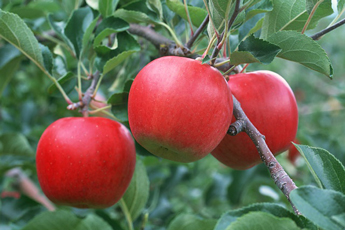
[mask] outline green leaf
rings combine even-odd
[[[345,169],[339,160],[335,158],[332,154],[325,150],[320,148],[305,146],[307,145],[299,145],[295,144],[296,147],[306,160],[309,168],[315,179],[319,184],[323,188],[335,190],[341,192],[345,194]]]
[[[126,204],[127,207],[131,215],[133,221],[139,217],[145,207],[146,204],[149,196],[149,181],[145,166],[144,165],[141,161],[137,161],[134,174],[129,186],[124,195],[122,198]]]
[[[44,66],[47,71],[51,74],[52,74],[53,66],[53,58],[52,54],[48,48],[48,47],[45,46],[41,44],[39,44],[42,53]]]
[[[339,15],[340,13],[341,12],[344,10],[345,4],[345,0],[338,0],[337,9]]]
[[[237,210],[233,210],[225,213],[222,216],[218,221],[215,230],[224,230],[233,223],[243,216],[249,213],[258,212],[263,213],[267,213],[279,218],[291,219],[299,228],[303,228],[315,230],[318,228],[302,216],[297,216],[283,207],[277,204],[269,203],[257,203]]]
[[[99,69],[103,69],[103,74],[106,74],[118,65],[133,53],[140,51],[140,46],[132,36],[126,32],[122,32],[117,34],[118,45],[116,49],[109,52],[103,53],[98,53],[98,57],[96,61],[96,63]]]
[[[248,58],[248,61],[254,61],[253,57],[255,58],[255,62],[260,62],[264,64],[268,64],[273,61],[273,60],[281,50],[280,47],[263,40],[255,37],[252,35],[247,38],[247,39],[240,43],[239,47],[239,51],[232,54],[230,58],[232,64],[234,63],[238,63],[239,61],[243,61],[244,58]],[[240,54],[244,54],[242,58],[241,59]],[[241,52],[243,51],[247,51],[247,52],[243,53]],[[251,54],[252,55],[248,55],[248,52]],[[243,62],[246,63],[252,63],[250,62]]]
[[[192,24],[198,28],[205,18],[207,14],[207,11],[201,8],[192,6],[188,6],[189,16],[190,14]],[[188,20],[184,5],[181,1],[177,0],[167,0],[166,3],[169,8],[185,20]]]
[[[104,18],[108,17],[112,15],[119,1],[120,0],[100,0],[99,3],[98,7],[99,11]]]
[[[48,21],[51,27],[55,32],[65,43],[66,44],[70,47],[74,54],[75,52],[75,51],[74,47],[72,43],[66,35],[64,34],[65,24],[64,22],[55,22],[54,20],[54,16],[51,14],[49,14],[48,17]]]
[[[297,227],[295,223],[291,219],[287,218],[279,218],[271,214],[270,214],[263,212],[251,212],[240,217],[234,222],[224,228],[224,230],[230,230],[234,229],[243,230],[253,230],[251,229],[260,230],[277,230],[275,229],[284,230],[297,230],[302,228]]]
[[[298,210],[307,218],[315,224],[320,227],[324,229],[331,230],[339,230],[345,228],[345,221],[344,217],[345,209],[345,195],[339,192],[331,190],[321,189],[316,187],[310,186],[304,186],[298,188],[294,190],[290,193],[290,198]]]
[[[234,4],[234,1],[232,0],[211,0],[210,3],[212,2],[213,9],[215,9],[224,20],[227,16],[227,9],[231,7],[232,4]]]
[[[72,72],[67,72],[65,75],[58,79],[58,82],[65,91],[67,93],[71,92],[74,88],[77,80],[75,76]],[[49,86],[48,91],[49,94],[54,94],[54,96],[61,96],[55,84],[54,83]]]
[[[99,0],[86,0],[87,5],[94,9],[94,10],[98,10],[99,8]]]
[[[323,74],[332,78],[333,72],[333,68],[327,55],[323,48],[316,42],[309,37],[303,34],[293,31],[281,31],[273,34],[267,39],[267,41],[280,47],[282,50],[277,56],[281,58],[299,63],[307,67]]]
[[[255,16],[255,15],[265,13],[273,10],[273,5],[271,1],[272,0],[264,0],[262,1],[257,1],[247,9],[246,10],[246,20],[247,20]]]
[[[62,210],[51,212],[44,212],[37,216],[26,225],[22,230],[36,230],[34,229],[41,230],[92,230],[96,229],[109,230],[113,229],[103,220],[95,215],[90,214],[84,218],[78,218],[72,213],[68,211]]]
[[[29,28],[19,16],[8,12],[2,11],[0,8],[0,37],[4,39],[10,43],[14,46],[32,61],[42,70],[45,71],[45,66],[42,54],[42,51],[37,40],[32,32]]]
[[[266,14],[263,24],[262,29],[261,38],[265,39],[272,34],[281,30],[292,30],[301,31],[303,28],[309,16],[309,15],[306,9],[306,0],[295,0],[287,1],[277,0],[273,0],[273,10]],[[318,21],[322,18],[332,14],[331,1],[326,1],[322,3],[316,11],[307,29],[314,29]]]
[[[161,0],[148,0],[148,3],[151,9],[157,13],[160,19],[163,17],[163,10]]]
[[[115,11],[114,14],[115,17],[118,17],[130,23],[138,23],[142,22],[149,23],[155,23],[159,21],[159,20],[156,14],[147,7],[146,2],[147,1],[137,1],[127,5],[122,8]]]
[[[101,22],[97,28],[95,35],[96,36],[93,45],[95,49],[102,47],[103,52],[110,51],[113,49],[106,46],[100,45],[105,38],[111,34],[121,32],[126,30],[129,28],[129,24],[125,21],[121,19],[113,17],[108,17]]]
[[[67,37],[72,43],[77,57],[79,58],[83,43],[83,38],[90,24],[92,24],[93,20],[93,14],[90,8],[88,7],[84,7],[86,8],[81,8],[74,11],[73,12],[71,16],[66,25],[64,32]]]
[[[92,22],[88,27],[85,32],[83,36],[82,45],[82,52],[81,57],[85,51],[85,50],[91,39],[90,39],[92,32],[93,32],[100,17],[100,15],[98,15]],[[104,20],[106,20],[105,18]]]
[[[124,92],[120,93],[114,93],[109,99],[107,103],[112,105],[112,112],[116,117],[122,121],[128,121],[128,92]]]
[[[175,218],[173,219],[168,228],[168,230],[190,230],[194,229],[201,230],[213,230],[215,226],[216,222],[216,220],[212,219],[203,219],[195,215],[189,214],[180,214]]]

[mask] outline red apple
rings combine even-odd
[[[115,121],[106,118],[96,117],[71,117],[57,120],[46,129],[40,139],[37,149],[36,162],[38,179],[42,189],[45,194],[52,202],[62,205],[67,205],[79,208],[106,208],[111,206],[117,202],[122,196],[128,187],[134,171],[136,158],[134,143],[132,136],[125,126]]]
[[[128,104],[128,115],[130,127],[134,138],[145,148],[153,154],[171,160],[181,162],[191,162],[202,158],[213,150],[219,143],[227,132],[232,116],[232,98],[230,90],[225,80],[220,72],[216,69],[199,61],[187,58],[167,56],[157,59],[148,64],[138,73],[130,89]]]
[[[290,162],[294,165],[296,165],[297,158],[301,155],[300,154],[296,147],[292,144],[291,144],[290,148],[288,150],[288,158]],[[300,143],[296,138],[293,142],[297,144],[301,144]]]
[[[239,101],[243,110],[254,125],[266,138],[266,142],[273,154],[277,154],[288,149],[295,137],[297,131],[298,121],[298,115],[297,104],[293,93],[287,82],[279,75],[270,71],[256,71],[258,72],[243,73],[230,76],[228,83],[231,89],[233,94]],[[249,168],[261,162],[258,151],[252,141],[246,133],[241,133],[235,136],[226,135],[219,145],[212,151],[212,155],[224,164],[232,168],[241,170]],[[232,122],[235,122],[234,116]]]

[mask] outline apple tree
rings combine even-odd
[[[0,0],[0,229],[44,230],[105,229],[109,230],[158,229],[178,230],[189,229],[211,230],[240,229],[316,229],[336,230],[345,228],[345,131],[344,27],[345,0],[203,0]]]

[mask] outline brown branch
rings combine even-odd
[[[202,32],[206,27],[209,21],[209,15],[207,15],[204,20],[199,27],[191,37],[187,43],[185,45],[186,48],[190,49],[196,40]]]
[[[210,64],[213,65],[215,61],[214,61],[215,59],[218,55],[223,45],[222,42],[225,34],[224,32],[224,30],[218,40],[218,42],[214,50],[213,51],[211,58],[211,60]],[[240,11],[240,0],[236,0],[236,3],[234,11],[230,19],[228,24],[228,28],[227,28],[229,31],[234,22]]]
[[[149,41],[158,49],[160,49],[161,45],[167,45],[172,43],[174,42],[160,34],[156,33],[151,27],[139,25],[137,24],[130,24],[130,27],[128,31],[133,34],[144,38]]]
[[[311,36],[312,39],[315,40],[319,40],[322,36],[339,27],[344,24],[345,24],[345,19],[342,19],[342,20],[331,26]]]
[[[265,141],[265,137],[261,134],[251,122],[246,115],[242,109],[239,101],[233,96],[233,107],[234,105],[233,113],[237,121],[230,125],[228,133],[231,135],[235,135],[243,131],[249,136],[255,145],[259,153],[261,159],[264,163],[270,172],[272,178],[277,186],[283,193],[285,195],[292,206],[296,214],[300,214],[299,212],[291,201],[289,195],[291,191],[297,188],[295,184],[282,167],[276,159],[268,147]]]

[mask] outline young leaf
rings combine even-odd
[[[309,168],[312,173],[314,177],[320,184],[323,188],[335,190],[341,192],[345,195],[345,169],[339,160],[334,157],[334,156],[324,149],[295,144],[296,147],[306,160]]]
[[[149,196],[149,180],[147,174],[146,169],[144,165],[141,161],[137,161],[135,171],[132,179],[129,186],[124,195],[123,198],[131,215],[133,222],[140,215],[146,204]]]
[[[96,229],[109,230],[113,229],[103,220],[99,217],[95,215],[90,214],[85,218],[79,218],[70,212],[63,210],[59,210],[52,212],[44,212],[37,216],[28,223],[22,230],[30,230],[34,229],[47,230],[91,230]]]
[[[300,228],[304,228],[314,230],[318,229],[313,224],[302,216],[297,216],[283,207],[277,204],[269,203],[258,203],[240,209],[227,212],[219,219],[217,224],[215,230],[223,230],[230,226],[240,218],[246,214],[255,212],[271,214],[272,215],[279,218],[290,219]]]
[[[74,47],[76,54],[77,57],[79,58],[83,43],[83,37],[88,28],[91,23],[92,25],[93,18],[93,14],[90,8],[88,7],[84,7],[86,8],[81,8],[74,11],[71,16],[67,23],[65,30],[64,29],[65,34],[72,43]]]
[[[99,11],[104,18],[108,17],[112,15],[119,1],[120,0],[100,0],[99,3],[98,7]]]
[[[189,230],[193,229],[204,230],[213,230],[215,226],[216,222],[216,220],[212,219],[203,219],[195,215],[189,214],[180,214],[175,218],[173,219],[168,228],[168,230]]]
[[[307,67],[323,74],[332,78],[333,72],[333,68],[328,57],[326,53],[320,45],[309,37],[303,34],[293,31],[281,31],[273,34],[268,37],[267,41],[280,47],[282,50],[277,56],[281,58],[299,63]]]
[[[259,1],[255,1],[253,5],[249,6],[249,8],[245,10],[246,12],[246,20],[247,20],[258,14],[260,14],[268,12],[273,10],[273,5],[271,1],[269,0],[263,0]]]
[[[331,190],[326,190],[311,186],[304,186],[298,188],[294,190],[290,193],[290,198],[298,210],[307,218],[315,224],[321,228],[329,230],[339,230],[345,228],[345,215],[344,217],[345,209],[345,195],[339,192]]]
[[[192,24],[198,28],[205,18],[207,14],[207,11],[201,8],[192,6],[188,6],[188,10],[190,15]],[[184,5],[181,1],[177,0],[167,0],[166,3],[169,8],[185,20],[188,20]]]
[[[230,61],[231,59],[231,64],[240,64],[245,63],[260,62],[264,64],[268,64],[273,61],[273,60],[281,50],[280,47],[263,40],[255,37],[252,35],[247,38],[247,39],[240,43],[239,48],[239,52],[235,52],[231,54]],[[244,60],[242,59],[246,59],[247,62],[243,62]],[[248,51],[244,53],[242,51]],[[248,55],[249,52],[252,55]],[[241,54],[243,54],[242,58]]]
[[[283,230],[299,230],[302,228],[297,227],[295,223],[295,222],[288,218],[279,218],[274,216],[274,215],[263,212],[251,212],[240,217],[234,222],[224,228],[224,230],[238,229],[245,230],[253,230],[251,229],[260,230],[274,230],[278,229]]]
[[[29,28],[19,16],[8,12],[2,11],[0,8],[0,37],[4,39],[13,45],[26,56],[38,66],[41,70],[45,71],[45,65],[42,54],[42,51],[37,40],[32,32]]]

